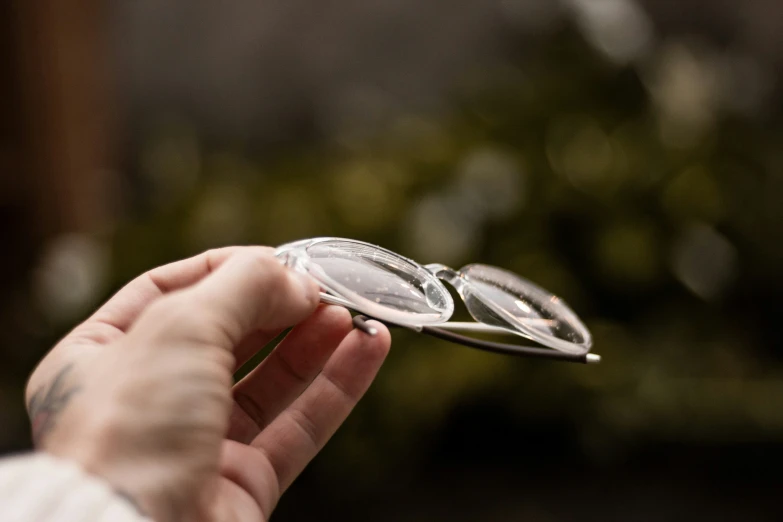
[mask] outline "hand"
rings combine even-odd
[[[86,470],[102,477],[157,521],[174,520],[252,521],[267,520],[283,492],[334,433],[369,386],[389,350],[391,336],[382,324],[374,323],[379,335],[372,337],[352,328],[350,314],[343,308],[318,305],[318,287],[311,279],[284,268],[265,247],[237,247],[206,252],[199,256],[154,269],[125,286],[95,314],[65,337],[39,364],[28,383],[29,407],[36,445],[53,454],[79,462]],[[233,387],[232,373],[286,327],[297,325],[264,361]]]

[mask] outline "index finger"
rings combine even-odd
[[[86,320],[75,328],[59,342],[46,356],[30,376],[27,387],[28,393],[50,378],[65,365],[74,362],[84,355],[118,339],[127,331],[147,307],[165,295],[193,285],[209,275],[235,254],[245,252],[254,252],[259,255],[273,252],[272,248],[253,246],[238,246],[209,250],[193,257],[178,261],[152,269],[128,283]]]
[[[145,308],[155,300],[168,293],[191,286],[209,275],[233,255],[242,252],[254,252],[260,254],[274,252],[270,247],[248,246],[235,246],[209,250],[195,256],[157,267],[136,278],[121,289],[87,320],[109,324],[122,332],[126,331]]]
[[[205,251],[198,255],[154,268],[137,277],[125,285],[87,319],[73,330],[59,343],[55,350],[61,350],[77,341],[78,350],[89,349],[93,346],[105,345],[121,337],[151,303],[167,294],[195,284],[210,274],[234,254],[244,252],[272,253],[274,249],[258,246],[232,246]]]

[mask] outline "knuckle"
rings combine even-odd
[[[234,355],[231,351],[222,349],[216,351],[216,362],[219,368],[223,370],[226,377],[226,381],[229,385],[233,385],[233,370],[236,364],[236,359]]]
[[[271,420],[265,406],[254,399],[253,395],[242,389],[234,390],[233,396],[233,400],[242,411],[255,423],[258,428],[262,429],[268,425]]]
[[[333,325],[340,330],[349,331],[352,329],[352,317],[348,309],[341,306],[329,305],[325,305],[323,312],[324,316],[328,323]]]
[[[294,424],[303,434],[310,445],[315,449],[321,448],[321,431],[316,423],[306,411],[298,408],[295,408],[290,411],[290,416]]]
[[[284,277],[287,272],[287,270],[283,264],[278,261],[275,257],[270,254],[263,252],[259,252],[254,255],[254,261],[258,264],[259,272],[263,273],[272,279],[279,279]]]
[[[280,303],[280,299],[288,290],[288,276],[287,269],[275,260],[267,257],[258,258],[258,262],[260,270],[254,272],[253,282],[255,289],[259,294],[264,296],[269,304],[275,307]]]
[[[297,385],[304,386],[308,385],[312,379],[307,374],[307,373],[300,370],[280,351],[273,351],[270,357],[274,357],[279,364],[283,372],[291,378]]]
[[[171,324],[187,326],[192,322],[196,322],[193,317],[197,312],[197,308],[192,306],[192,301],[184,299],[180,296],[172,296],[162,297],[157,303],[150,308],[150,315],[159,320]]]
[[[357,403],[361,398],[363,391],[358,389],[349,382],[343,380],[336,376],[324,373],[324,377],[335,394],[340,397],[348,403],[353,404]]]
[[[287,280],[287,269],[273,256],[263,251],[254,251],[240,253],[238,262],[246,263],[250,269],[248,272],[248,284],[252,285],[254,290],[262,291],[273,288],[279,288],[285,285]]]
[[[169,334],[198,336],[204,329],[208,322],[207,314],[204,307],[197,306],[193,298],[184,294],[172,295],[161,298],[148,308],[146,316],[154,325],[153,330],[157,335],[169,335]]]
[[[231,389],[233,384],[233,377],[230,371],[226,370],[225,368],[221,368],[216,372],[215,379],[217,385],[218,397],[224,409],[229,410],[233,400]]]
[[[205,259],[210,269],[216,266],[216,261],[221,258],[222,254],[223,254],[222,249],[216,248],[211,248],[206,250],[201,254]]]

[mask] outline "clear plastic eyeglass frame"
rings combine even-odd
[[[507,354],[583,363],[599,363],[600,356],[590,353],[592,339],[588,330],[571,309],[558,297],[513,273],[488,265],[470,264],[457,271],[441,264],[421,265],[400,255],[375,245],[351,239],[325,237],[302,240],[285,244],[276,249],[276,255],[286,266],[314,277],[321,287],[321,302],[345,307],[355,312],[354,325],[372,336],[377,332],[364,321],[369,317],[391,326],[398,326],[478,349]],[[461,335],[455,332],[515,335],[537,343],[542,346],[533,346],[494,342]],[[454,302],[443,281],[453,286],[476,322],[449,322],[454,310]]]

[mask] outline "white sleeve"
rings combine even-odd
[[[39,452],[0,459],[0,521],[9,522],[153,522],[148,518],[138,513],[131,503],[113,490],[103,481],[86,473],[75,463]]]

